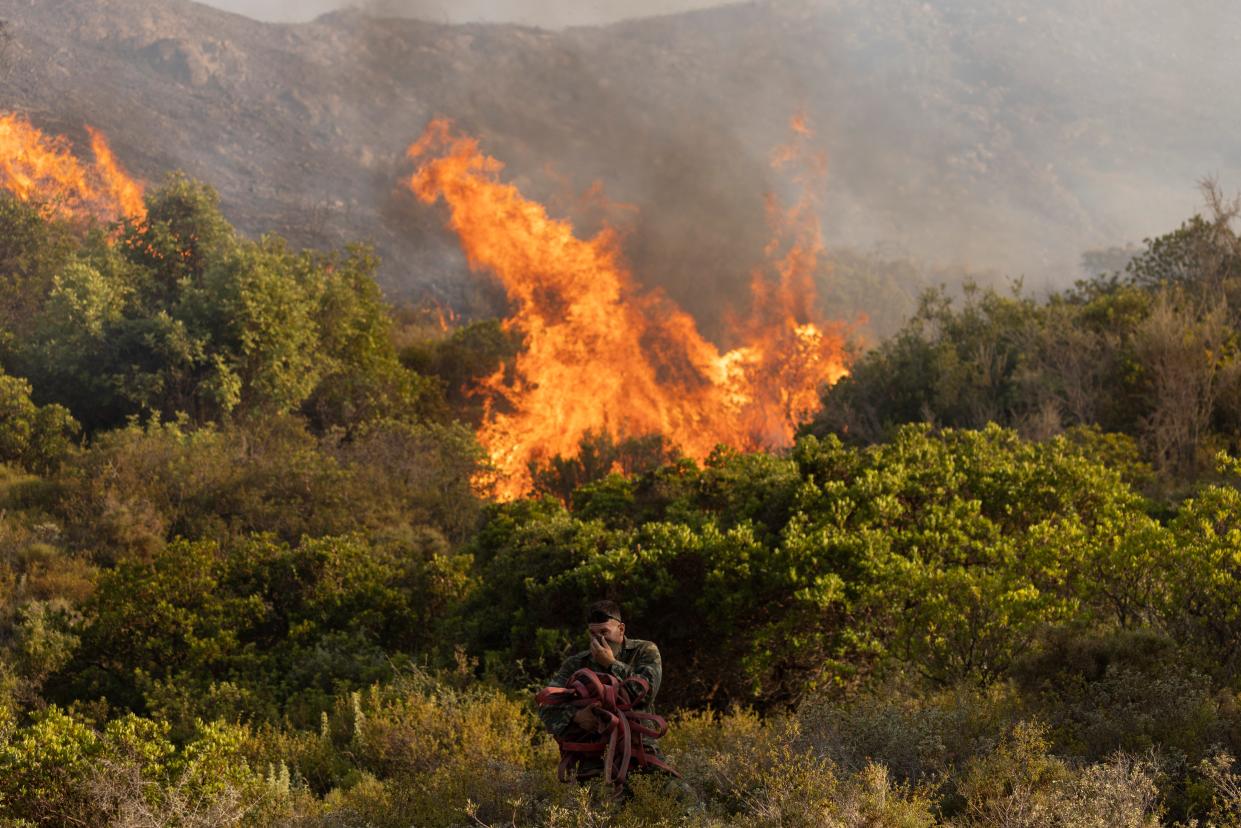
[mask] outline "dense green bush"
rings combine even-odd
[[[304,535],[317,536],[361,531],[376,533],[422,525],[433,525],[455,539],[474,529],[481,506],[469,483],[482,458],[472,435],[460,427],[388,421],[372,423],[348,438],[315,436],[300,418],[289,415],[196,427],[184,421],[135,424],[98,436],[89,449],[72,457],[62,477],[56,509],[71,543],[102,562],[153,554],[174,537],[228,539],[251,533],[270,532],[292,543]]]
[[[967,289],[961,303],[954,302],[941,290],[928,292],[906,327],[855,362],[851,374],[825,393],[823,410],[810,430],[863,442],[884,441],[902,423],[928,421],[940,426],[978,428],[995,421],[1040,440],[1074,426],[1097,426],[1136,437],[1146,458],[1168,476],[1163,485],[1197,477],[1210,465],[1204,462],[1220,445],[1237,446],[1241,433],[1241,365],[1237,351],[1238,301],[1241,297],[1241,238],[1236,231],[1237,205],[1224,202],[1216,189],[1208,187],[1206,216],[1196,216],[1174,232],[1148,241],[1121,273],[1105,273],[1040,302],[1017,291],[1008,296],[994,290]]]
[[[571,508],[540,500],[495,507],[473,548],[482,579],[466,618],[477,649],[491,651],[495,663],[545,673],[571,646],[590,596],[608,594],[624,600],[635,618],[634,635],[655,629],[679,677],[669,693],[676,702],[743,701],[765,705],[795,701],[808,687],[856,680],[861,672],[897,662],[940,683],[999,678],[1046,630],[1068,622],[1098,620],[1126,625],[1153,621],[1163,597],[1158,568],[1171,565],[1174,537],[1144,511],[1145,502],[1121,478],[1068,438],[1035,445],[996,427],[975,433],[907,427],[889,443],[864,450],[809,436],[787,458],[719,453],[702,469],[685,462],[635,479],[609,478],[574,492]]]
[[[293,251],[277,236],[253,242],[241,238],[221,215],[216,194],[206,187],[176,175],[150,195],[147,221],[125,225],[119,244],[100,233],[85,239],[72,257],[60,256],[42,297],[21,300],[36,322],[28,335],[8,343],[11,364],[38,387],[40,398],[63,403],[91,431],[121,425],[129,415],[187,416],[198,424],[233,414],[290,412],[304,408],[316,429],[350,428],[373,419],[413,417],[428,382],[401,366],[390,334],[391,320],[373,278],[376,261],[363,247],[329,255]]]
[[[64,407],[56,404],[38,406],[31,399],[32,388],[26,380],[0,373],[0,463],[14,463],[29,471],[40,473],[55,471],[72,447],[71,439],[78,430],[78,424]]]
[[[65,267],[74,254],[77,243],[73,229],[66,223],[52,219],[36,204],[21,201],[7,192],[0,193],[0,364],[10,368],[14,350],[35,331],[39,311],[57,273]]]
[[[457,604],[467,581],[466,562],[452,554],[441,536],[430,529],[370,544],[357,537],[306,539],[294,547],[262,535],[221,546],[214,542],[174,542],[147,561],[128,561],[103,574],[93,595],[84,603],[78,655],[53,679],[55,691],[67,700],[100,698],[121,709],[158,712],[161,719],[183,728],[199,717],[271,721],[285,714],[297,721],[315,721],[334,693],[342,687],[360,687],[390,675],[395,662],[437,650],[437,624],[447,607]]]
[[[265,825],[289,810],[289,791],[278,775],[266,776],[248,763],[244,748],[249,737],[245,731],[219,724],[199,726],[185,744],[179,748],[169,741],[167,724],[131,716],[116,718],[100,729],[53,706],[24,727],[0,726],[0,812],[11,825],[62,826],[66,825],[183,826]]]

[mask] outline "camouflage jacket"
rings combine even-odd
[[[606,670],[596,663],[588,650],[577,653],[567,658],[548,686],[565,687],[575,672],[583,668],[589,668],[600,674],[611,674],[623,680],[635,675],[644,678],[650,684],[650,693],[633,709],[645,712],[653,712],[653,703],[662,679],[661,657],[658,648],[653,642],[637,639],[625,638],[615,661]],[[572,718],[577,709],[571,705],[554,705],[539,708],[539,715],[546,728],[556,737],[563,738],[567,735],[574,741],[592,741],[602,738],[595,734],[587,734],[572,723]],[[574,733],[568,732],[572,726]]]

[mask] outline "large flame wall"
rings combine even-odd
[[[140,220],[145,218],[142,187],[123,171],[102,134],[88,126],[94,162],[84,162],[74,155],[67,139],[61,136],[48,136],[19,115],[0,112],[0,185],[21,199],[38,201],[52,213],[63,218],[90,216],[105,222],[125,218]]]
[[[575,456],[584,437],[605,431],[619,439],[659,433],[691,457],[703,458],[720,443],[744,449],[787,445],[798,423],[818,406],[820,385],[834,381],[846,372],[841,332],[813,318],[812,274],[819,248],[816,222],[809,231],[804,210],[791,214],[795,239],[777,263],[775,279],[756,273],[752,313],[735,324],[740,345],[724,352],[700,335],[693,319],[657,292],[640,292],[622,260],[615,235],[607,230],[590,240],[578,239],[570,223],[550,217],[544,208],[498,178],[503,165],[482,153],[475,140],[455,133],[449,123],[437,120],[408,152],[418,166],[408,184],[424,203],[445,202],[471,268],[495,274],[505,289],[515,311],[505,324],[525,337],[525,346],[510,374],[496,373],[481,388],[490,402],[479,436],[495,467],[497,495],[512,498],[530,488],[529,464],[556,455]]]
[[[584,437],[605,432],[618,439],[659,434],[687,455],[702,459],[720,444],[746,449],[778,447],[791,443],[797,424],[818,407],[820,387],[847,373],[841,330],[816,318],[812,277],[821,248],[817,221],[805,202],[782,216],[771,248],[772,272],[754,274],[751,309],[732,324],[737,346],[725,351],[701,336],[693,319],[659,292],[639,290],[623,261],[615,234],[607,230],[592,239],[578,239],[570,223],[550,217],[544,208],[498,178],[503,165],[481,152],[476,140],[455,133],[449,123],[437,120],[408,152],[418,166],[408,184],[424,203],[444,202],[471,267],[497,276],[515,309],[505,325],[521,334],[526,346],[511,369],[488,378],[479,390],[489,403],[478,438],[491,455],[497,495],[511,499],[530,490],[530,466],[553,456],[575,457]],[[88,127],[94,162],[78,160],[66,139],[45,135],[20,116],[0,113],[0,185],[20,198],[38,201],[58,216],[144,220],[143,189],[121,169],[102,134]],[[785,163],[791,154],[783,150],[776,163]]]

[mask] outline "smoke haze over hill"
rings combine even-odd
[[[764,200],[769,192],[792,198],[796,188],[769,164],[794,112],[804,112],[829,163],[820,196],[825,236],[832,249],[880,247],[925,263],[1025,277],[1033,284],[1066,284],[1079,275],[1082,251],[1132,243],[1173,228],[1198,206],[1197,179],[1216,173],[1227,190],[1241,185],[1241,122],[1229,105],[1241,47],[1241,20],[1225,0],[1203,0],[1171,7],[1156,0],[1110,0],[1085,7],[1063,0],[917,2],[913,0],[773,0],[559,31],[442,21],[505,15],[548,26],[592,21],[568,18],[565,9],[594,14],[602,4],[451,4],[450,15],[435,15],[435,5],[384,0],[383,11],[431,19],[385,19],[348,9],[302,24],[258,23],[186,0],[0,1],[14,37],[0,94],[43,127],[82,138],[84,123],[104,129],[122,162],[149,181],[179,167],[219,188],[227,214],[248,232],[276,231],[309,246],[372,238],[384,259],[383,281],[394,297],[426,294],[468,309],[484,280],[470,276],[438,210],[417,203],[397,185],[410,168],[403,151],[435,116],[453,118],[507,166],[505,177],[558,213],[597,229],[602,216],[620,225],[625,252],[641,282],[661,287],[710,326],[742,297],[769,236]],[[887,300],[861,289],[848,301],[828,295],[846,311],[881,311]],[[581,196],[596,182],[625,209],[601,212]],[[289,15],[292,3],[246,4],[247,12],[272,18]],[[670,12],[691,3],[626,4],[626,13]],[[329,9],[298,2],[301,17]]]

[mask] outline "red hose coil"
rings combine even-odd
[[[569,742],[557,737],[561,755],[558,776],[562,782],[569,781],[582,760],[601,753],[604,760],[603,777],[617,787],[625,782],[632,760],[640,767],[655,767],[679,777],[675,769],[647,750],[642,737],[660,738],[667,733],[667,721],[658,715],[632,710],[649,692],[649,683],[638,675],[624,680],[609,674],[599,674],[587,667],[574,673],[566,687],[546,687],[535,696],[539,706],[571,705],[577,708],[589,708],[596,717],[604,722],[603,740],[596,742]]]

